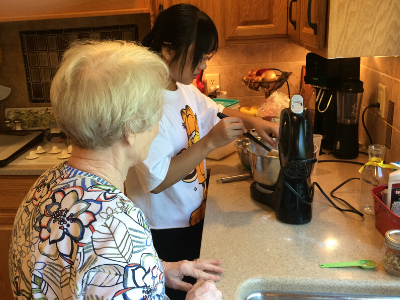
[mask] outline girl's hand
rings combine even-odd
[[[209,280],[210,281],[205,281],[202,279],[200,279],[187,294],[185,300],[222,300],[222,293],[216,287],[213,281]]]
[[[278,144],[268,135],[271,134],[277,138],[279,138],[279,126],[278,124],[263,120],[262,118],[257,117],[253,117],[251,120],[252,126],[256,131],[259,136],[264,140],[268,142],[269,144],[275,148]]]
[[[226,145],[233,141],[247,131],[241,119],[236,117],[227,117],[220,120],[209,132],[205,137],[209,140],[209,146],[212,150]]]
[[[221,264],[221,260],[208,260],[198,259],[194,261],[187,261],[187,260],[176,262],[162,262],[164,270],[165,281],[165,285],[170,288],[186,291],[187,292],[193,288],[192,284],[182,281],[184,276],[190,276],[197,279],[201,279],[207,281],[219,281],[220,277],[216,275],[210,274],[203,271],[209,271],[217,273],[223,273],[224,269],[218,266]]]

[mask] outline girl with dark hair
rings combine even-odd
[[[278,136],[279,132],[277,125],[216,104],[213,100],[202,94],[192,83],[201,70],[206,69],[207,63],[218,49],[218,35],[215,25],[209,16],[193,5],[185,4],[177,4],[160,13],[150,33],[143,39],[142,44],[159,54],[170,68],[170,82],[164,93],[164,113],[159,125],[159,133],[152,143],[147,159],[142,163],[130,169],[125,183],[127,195],[143,210],[149,221],[155,247],[161,259],[168,261],[193,260],[199,257],[207,195],[208,179],[205,159],[210,152],[233,141],[249,129],[254,128],[260,136],[273,146],[277,145],[267,134]],[[173,300],[184,299],[185,293],[176,296],[175,291],[167,289],[166,293]],[[219,120],[217,112],[222,112],[230,117]]]

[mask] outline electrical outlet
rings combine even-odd
[[[378,103],[380,103],[380,107],[378,111],[378,115],[384,119],[385,119],[387,115],[388,103],[388,99],[386,93],[386,86],[383,85],[379,83],[378,86]]]
[[[205,92],[206,90],[206,96],[217,88],[219,89],[220,83],[220,78],[219,74],[205,74],[205,79],[207,80],[206,87]]]

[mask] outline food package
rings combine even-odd
[[[275,91],[260,105],[257,111],[256,115],[265,119],[270,120],[273,118],[279,118],[282,110],[289,107],[289,103],[290,101],[289,96],[279,91]]]

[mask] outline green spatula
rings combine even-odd
[[[351,267],[356,266],[360,267],[364,269],[368,269],[375,268],[377,265],[375,261],[369,260],[357,260],[359,261],[340,262],[334,263],[330,263],[320,264],[320,267],[323,268],[328,268],[347,267]]]

